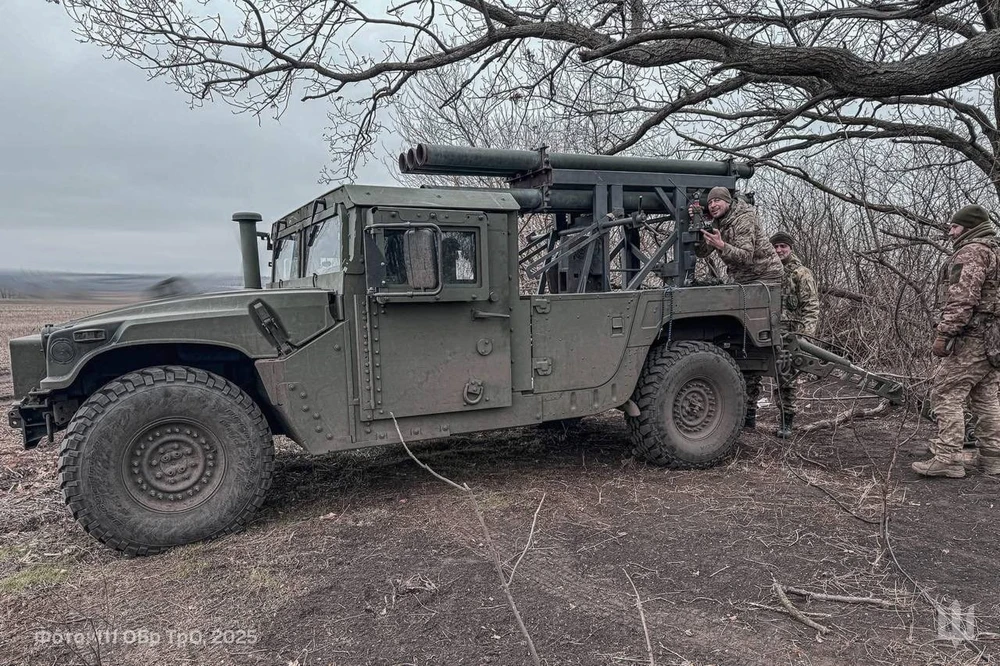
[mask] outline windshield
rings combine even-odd
[[[287,280],[299,277],[299,268],[298,234],[294,234],[283,238],[278,239],[274,254],[274,281]]]
[[[305,232],[307,241],[306,254],[306,276],[327,274],[340,271],[342,262],[341,249],[342,229],[339,216],[335,216],[309,228]]]

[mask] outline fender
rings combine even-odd
[[[11,363],[16,385],[22,393],[26,388],[35,388],[45,393],[68,388],[88,364],[110,350],[139,345],[176,343],[213,345],[235,349],[252,359],[275,358],[283,353],[282,346],[294,349],[304,344],[335,324],[337,311],[333,292],[320,289],[288,289],[284,290],[245,290],[152,301],[120,308],[44,329],[40,341],[45,358],[45,373],[43,377],[23,377],[22,373],[38,372],[40,364],[31,359],[21,360],[12,354]],[[38,336],[33,336],[32,345],[11,344],[12,351],[34,349],[37,356]],[[275,337],[275,328],[279,323],[285,338],[279,342]],[[263,322],[261,311],[267,314]],[[15,395],[22,400],[26,395]]]

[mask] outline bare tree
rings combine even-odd
[[[876,0],[694,0],[404,0],[386,9],[332,0],[236,0],[218,15],[202,2],[122,2],[118,0],[63,0],[82,37],[157,76],[167,77],[197,102],[218,97],[252,113],[280,112],[293,96],[330,102],[335,176],[352,174],[358,160],[373,149],[387,117],[387,104],[427,74],[448,71],[449,96],[436,104],[461,114],[463,98],[541,103],[573,119],[605,119],[591,144],[607,153],[641,148],[648,142],[683,137],[686,146],[747,156],[803,178],[848,201],[930,222],[900,205],[847,192],[817,179],[803,161],[842,143],[875,142],[883,152],[935,147],[940,164],[966,163],[975,175],[969,193],[980,195],[985,184],[996,195],[1000,180],[996,167],[1000,111],[996,77],[1000,67],[999,7],[990,0],[922,0],[895,2]]]

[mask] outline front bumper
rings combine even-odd
[[[22,431],[23,445],[25,449],[35,448],[43,438],[48,437],[50,443],[54,442],[55,420],[52,406],[47,398],[41,399],[35,396],[30,396],[20,402],[13,405],[8,412],[8,424],[13,429]]]

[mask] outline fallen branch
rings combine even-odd
[[[887,400],[882,400],[879,404],[874,407],[868,408],[851,408],[838,413],[836,417],[829,419],[825,419],[808,424],[801,427],[797,428],[798,433],[808,433],[831,427],[836,427],[850,421],[861,419],[871,418],[882,415],[888,411],[890,404]]]
[[[512,611],[520,631],[526,642],[534,666],[541,666],[541,662],[529,633],[523,621],[510,590],[503,570],[498,551],[487,527],[481,508],[475,495],[467,484],[460,485],[439,474],[418,459],[408,447],[402,434],[394,414],[390,412],[401,443],[410,458],[436,478],[461,491],[466,493],[472,504],[484,534],[484,538],[503,592]]]
[[[781,585],[775,580],[773,583],[773,589],[782,604],[788,612],[790,616],[809,627],[814,629],[821,634],[825,634],[829,632],[829,628],[814,621],[806,616],[789,601]]]
[[[636,597],[636,603],[640,618],[645,639],[650,666],[655,666],[655,662],[648,630],[642,606],[641,598],[633,581],[627,570],[623,569],[629,582],[632,587]]]
[[[870,604],[888,608],[897,608],[897,604],[889,601],[872,597],[864,597],[835,595],[809,591],[790,586],[786,588],[787,592],[806,597],[808,599],[814,599],[846,603]]]

